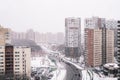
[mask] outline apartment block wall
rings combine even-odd
[[[30,61],[31,57],[30,55],[31,53],[31,49],[27,47],[21,46],[18,46],[14,47],[14,73],[17,75],[28,75],[26,76],[30,77],[31,71],[31,65],[30,67],[31,63],[30,65],[31,61],[30,63],[31,59]]]
[[[106,63],[113,63],[114,61],[114,30],[107,30],[106,33]]]
[[[0,45],[3,46],[7,43],[11,43],[10,33],[10,29],[6,28],[3,28],[1,25],[0,27]]]
[[[9,74],[7,75],[12,74],[16,77],[20,77],[19,76],[25,75],[29,77],[32,75],[30,75],[31,73],[31,49],[28,47],[24,46],[0,46],[0,75],[2,75],[6,74],[4,75]],[[9,71],[9,69],[14,73],[9,73],[8,69]],[[11,61],[9,64],[6,62],[10,61],[11,59]],[[7,53],[11,53],[11,57],[9,54]],[[10,63],[13,62],[13,64]],[[12,67],[13,69],[14,70],[11,69]],[[13,47],[13,49],[11,48]]]
[[[94,35],[94,30],[86,28],[85,31],[85,61],[87,66],[93,66],[94,65],[94,61],[93,56],[94,58],[93,52],[94,54],[94,50],[93,41],[94,37],[93,33]]]
[[[97,28],[99,29],[93,29],[85,28],[85,55],[86,65],[92,67],[94,67],[102,65],[106,63],[110,63],[114,62],[114,32],[115,31],[111,30],[106,29],[106,32],[103,36],[103,30],[104,29],[101,29]],[[104,38],[106,40],[103,40],[103,37],[104,36],[107,38]],[[105,55],[103,55],[103,50],[104,50],[105,54],[104,52]],[[103,48],[103,44],[104,46],[105,49],[103,49]],[[102,61],[105,60],[105,63]],[[105,41],[105,43],[102,42]]]
[[[118,21],[117,22],[117,56],[118,66],[120,67],[120,20]],[[120,80],[120,69],[119,67],[118,70],[118,74],[117,75],[119,78]]]
[[[65,53],[67,57],[75,57],[73,58],[78,57],[80,56],[80,52],[81,38],[81,22],[80,18],[66,18],[65,21],[65,45],[66,49],[65,47]]]
[[[94,29],[94,37],[93,41],[94,49],[93,55],[95,56],[93,56],[94,62],[94,66],[93,64],[94,68],[96,66],[100,66],[102,63],[102,30],[100,29]]]
[[[4,46],[0,46],[0,75],[4,75],[5,73],[5,57],[4,59],[5,55],[5,47]]]

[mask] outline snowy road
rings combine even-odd
[[[65,68],[64,64],[62,65],[61,63],[57,62],[57,66],[58,68],[54,73],[54,78],[51,80],[118,80],[116,78],[112,78],[104,77],[105,78],[98,77],[100,76],[92,71],[93,70],[84,69],[81,67],[79,67],[81,66],[68,60],[65,59],[67,58],[61,58],[65,61],[63,62],[67,62],[74,66],[75,68],[76,70],[76,68],[81,71],[80,75],[78,74],[76,74],[73,72],[72,71],[70,72],[68,68],[68,70],[66,69]],[[54,51],[52,51],[44,47],[41,47],[48,53],[52,53],[50,52],[54,53]],[[81,77],[77,79],[76,78],[74,79],[70,79],[68,78],[69,79],[65,78],[67,79],[64,78],[67,77],[72,76],[69,78],[73,77],[74,75],[78,75],[75,77]],[[71,73],[73,74],[71,74],[69,75],[69,73]],[[74,71],[74,69],[72,70]],[[79,73],[78,71],[77,73]]]

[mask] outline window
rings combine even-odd
[[[19,70],[19,68],[15,68],[15,70]]]
[[[10,52],[6,52],[6,54],[10,54]]]
[[[19,54],[19,52],[14,52],[17,54]]]
[[[14,72],[17,73],[19,73],[19,71]]]
[[[4,65],[0,65],[0,67],[4,67]]]
[[[19,55],[15,55],[15,57],[19,57]]]
[[[15,65],[15,67],[18,67],[20,65]]]
[[[3,57],[3,55],[0,55],[0,57]]]
[[[0,52],[0,54],[3,54],[5,52]]]
[[[4,69],[0,69],[0,71],[4,71]]]
[[[0,62],[0,64],[3,64],[3,62]]]
[[[15,60],[19,60],[19,58],[15,58]]]
[[[14,62],[17,63],[19,63],[19,61]]]

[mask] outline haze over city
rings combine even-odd
[[[120,0],[0,0],[0,80],[120,80],[120,10],[119,12],[120,4]]]
[[[93,16],[97,16],[109,19],[120,19],[120,15],[119,17],[120,12],[118,8],[120,7],[120,1],[118,0],[0,0],[0,24],[5,27],[12,28],[12,30],[20,32],[26,31],[26,30],[31,28],[37,31],[42,32],[64,32],[65,26],[64,22],[66,17],[81,17],[82,21],[82,27],[84,27],[83,24],[84,26],[83,20],[84,22],[84,18]]]

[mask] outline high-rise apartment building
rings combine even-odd
[[[103,65],[107,63],[111,63],[115,61],[113,59],[114,57],[114,37],[115,39],[114,34],[114,28],[116,24],[115,21],[105,20],[105,18],[93,17],[91,18],[89,18],[85,19],[85,44],[86,61],[89,66],[94,66]],[[101,58],[96,58],[95,54],[96,55],[97,54],[99,54]],[[89,58],[90,58],[94,61],[92,62],[90,62]],[[91,41],[92,39],[92,41],[93,42],[89,41],[89,37]],[[94,65],[89,64],[91,63],[94,63]],[[98,38],[96,37],[100,38],[99,40],[95,38]],[[102,61],[98,63],[98,60]],[[90,54],[94,55],[94,57],[93,55],[92,57]],[[93,46],[94,47],[89,47],[89,46]],[[93,51],[93,54],[92,53],[91,51]],[[89,34],[90,33],[92,34]],[[99,64],[96,64],[97,63]]]
[[[85,55],[86,65],[92,67],[99,66],[107,63],[111,63],[114,62],[114,31],[112,30],[106,30],[106,32],[103,36],[103,29],[98,29],[100,28],[96,29],[92,29],[86,28],[85,31]],[[105,34],[105,38],[103,38],[104,36]]]
[[[86,18],[85,21],[85,27],[88,28],[100,28],[104,27],[105,22],[105,18],[93,17],[91,18]]]
[[[65,55],[68,57],[72,57],[73,58],[81,56],[80,55],[80,51],[81,37],[80,39],[81,35],[80,37],[81,33],[81,19],[79,18],[66,18],[65,21]]]
[[[92,29],[86,28],[85,31],[85,55],[86,53],[85,57],[85,61],[87,66],[91,67],[96,66],[100,66],[102,63],[102,30],[100,29]]]
[[[0,24],[0,45],[4,45],[8,43],[10,44],[11,42],[10,33],[10,29],[6,28],[3,28]]]
[[[114,44],[116,52],[115,50],[116,53],[117,49],[116,51],[117,43],[117,20],[106,20],[105,25],[106,23],[106,28],[109,29],[114,30]]]
[[[106,32],[106,63],[114,63],[114,30],[111,30],[107,29]]]
[[[19,78],[25,76],[26,76],[30,78],[31,72],[31,68],[30,64],[31,65],[30,63],[31,59],[30,61],[31,57],[30,59],[31,55],[30,57],[31,53],[31,49],[27,47],[23,46],[18,46],[7,45],[3,46],[0,46],[0,75],[6,76],[4,77],[7,78]]]
[[[119,68],[118,69],[118,75],[119,79],[117,80],[120,80],[120,20],[118,21],[117,22],[117,59]]]

